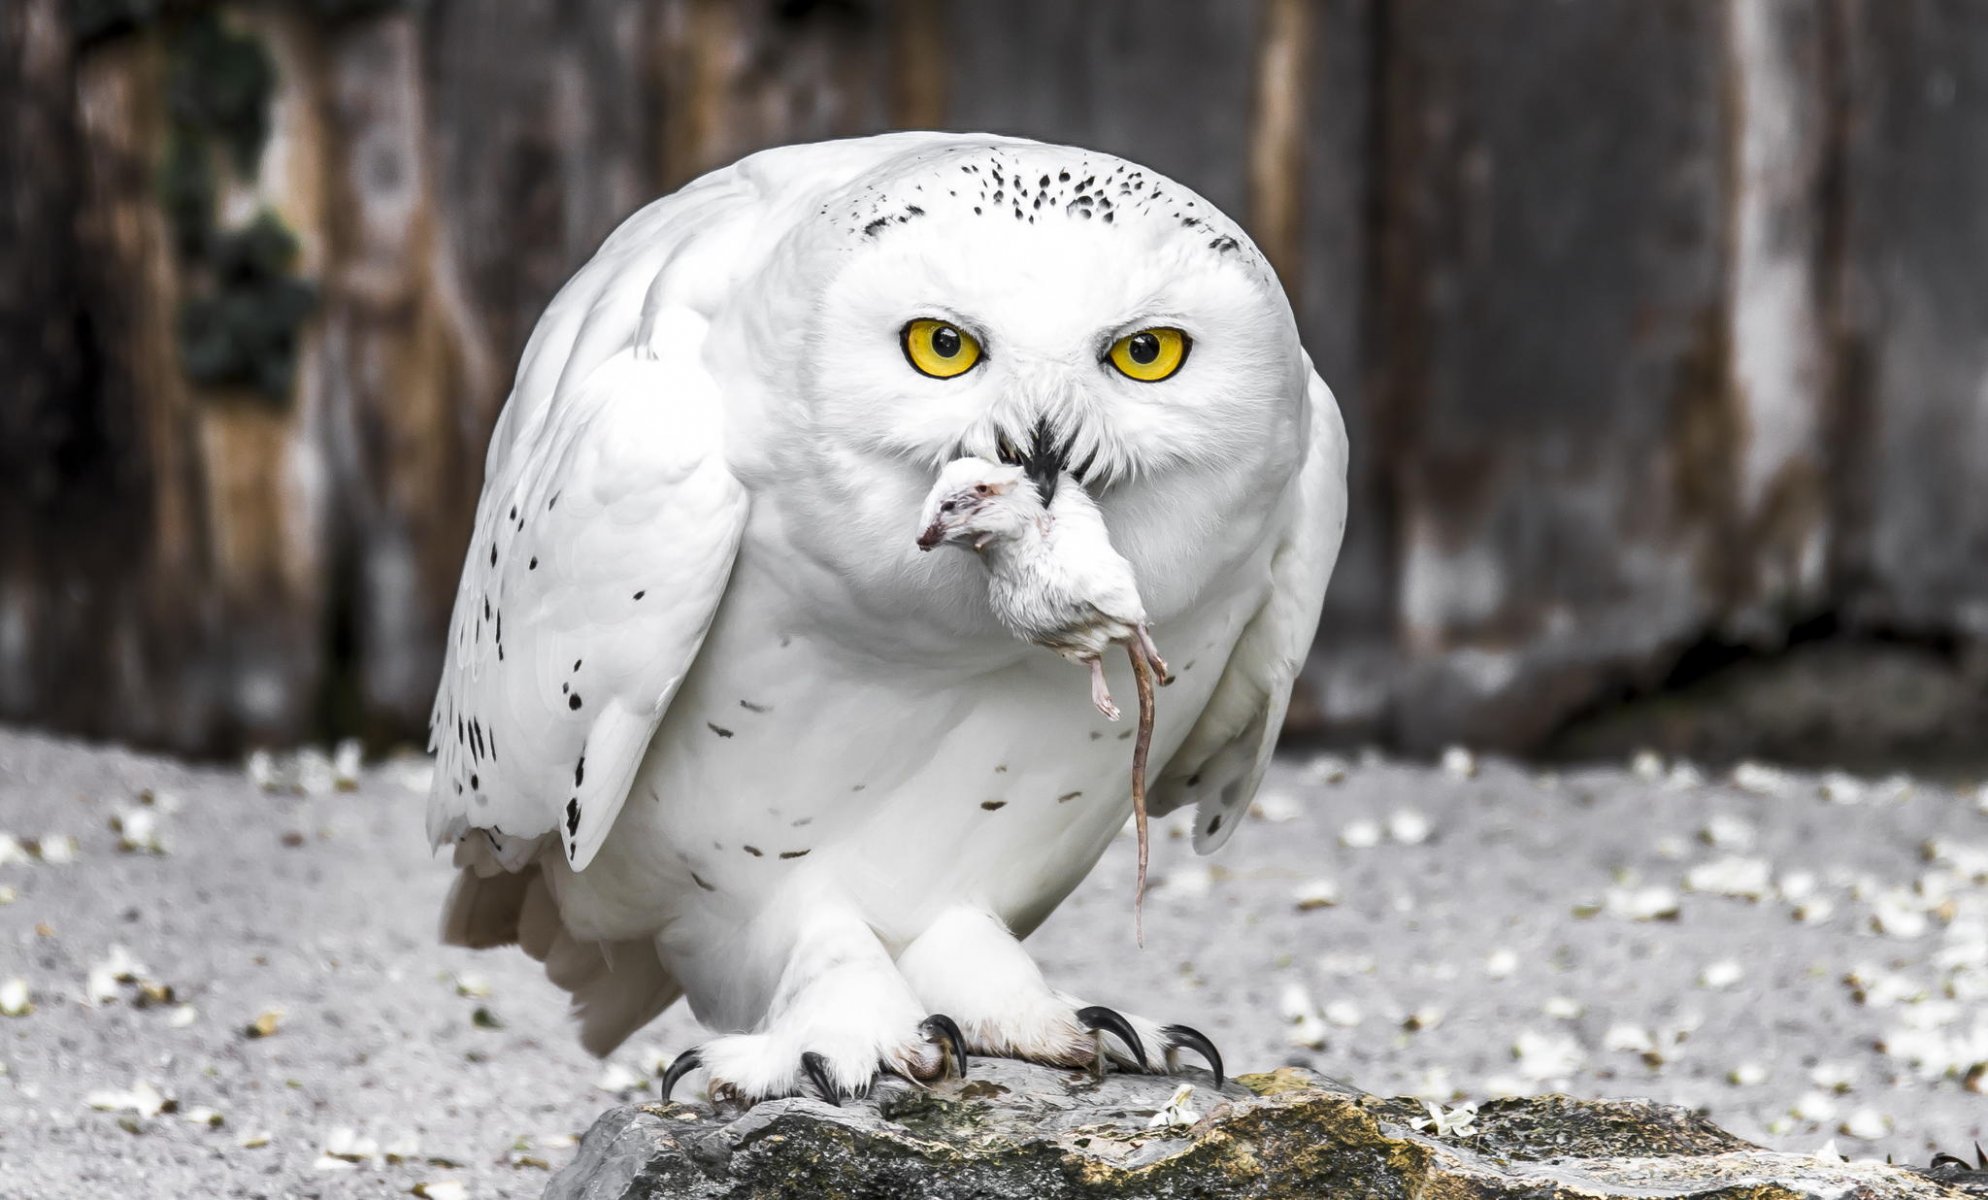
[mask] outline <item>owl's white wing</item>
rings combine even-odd
[[[699,650],[725,588],[748,509],[746,494],[724,464],[722,398],[701,361],[704,320],[686,308],[647,313],[641,334],[568,378],[535,419],[510,428],[514,441],[493,457],[453,615],[449,649],[432,720],[431,747],[438,755],[428,811],[428,835],[439,845],[482,829],[506,866],[519,867],[537,850],[539,836],[556,829],[571,867],[584,870],[614,822],[653,732]]]
[[[1254,797],[1275,746],[1298,670],[1302,668],[1316,631],[1323,597],[1340,545],[1346,513],[1347,442],[1341,415],[1327,385],[1313,372],[1308,390],[1311,432],[1306,459],[1295,481],[1294,509],[1272,554],[1272,584],[1265,602],[1241,634],[1208,703],[1179,750],[1169,760],[1152,790],[1150,807],[1161,815],[1191,803],[1197,805],[1193,844],[1199,853],[1210,853],[1226,842]]]
[[[536,856],[543,836],[557,830],[572,868],[585,869],[612,826],[653,733],[697,654],[726,587],[748,508],[745,491],[726,469],[724,403],[704,352],[708,323],[825,190],[845,185],[885,159],[947,143],[946,135],[908,134],[766,152],[712,173],[631,216],[561,291],[535,328],[492,439],[474,534],[457,596],[443,678],[431,719],[431,749],[439,756],[428,808],[428,834],[439,846],[483,829],[497,862],[516,871]]]

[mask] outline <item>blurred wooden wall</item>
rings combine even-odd
[[[1293,717],[1311,730],[1408,745],[1534,746],[1574,713],[1660,679],[1684,648],[1710,637],[1771,647],[1798,623],[1827,612],[1849,627],[1973,641],[1988,621],[1988,6],[1967,0],[841,0],[242,0],[10,0],[0,8],[0,675],[0,718],[202,752],[356,730],[384,740],[422,729],[490,429],[524,339],[549,295],[625,214],[697,173],[765,145],[905,127],[992,129],[1115,150],[1178,177],[1245,221],[1282,273],[1354,438],[1352,520],[1310,680]]]

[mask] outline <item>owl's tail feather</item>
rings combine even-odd
[[[636,939],[603,944],[574,938],[564,929],[552,894],[536,864],[518,873],[479,874],[473,867],[463,867],[444,905],[442,939],[445,943],[479,949],[515,944],[544,965],[550,980],[571,994],[572,1013],[579,1021],[582,1047],[598,1056],[606,1056],[683,994],[660,962],[651,939]]]

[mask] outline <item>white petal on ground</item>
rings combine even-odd
[[[595,1087],[602,1091],[618,1094],[647,1089],[647,1077],[618,1062],[609,1062],[595,1081]]]
[[[1332,754],[1321,754],[1310,760],[1304,768],[1305,774],[1313,781],[1328,785],[1342,783],[1350,774],[1350,766],[1344,759]]]
[[[11,978],[0,982],[0,1016],[13,1017],[21,1017],[29,1014],[34,1010],[30,990],[26,981],[19,978]]]
[[[1300,984],[1294,981],[1285,983],[1279,994],[1278,1013],[1287,1022],[1295,1022],[1317,1014],[1317,1007],[1310,993]]]
[[[1900,940],[1915,940],[1925,935],[1930,927],[1929,919],[1910,894],[1901,890],[1890,890],[1878,896],[1872,901],[1870,923],[1873,930],[1886,936]]]
[[[335,748],[331,761],[331,768],[334,785],[341,790],[352,790],[358,786],[363,767],[363,746],[358,739],[349,738],[339,742]]]
[[[153,1117],[173,1107],[173,1102],[150,1083],[140,1080],[126,1090],[102,1090],[90,1092],[86,1099],[88,1106],[101,1111],[130,1112],[143,1117]]]
[[[1200,1120],[1201,1114],[1187,1106],[1196,1088],[1190,1084],[1182,1084],[1175,1091],[1169,1100],[1148,1122],[1148,1128],[1167,1128],[1191,1126]]]
[[[1288,1040],[1292,1045],[1312,1049],[1322,1049],[1330,1038],[1330,1028],[1317,1015],[1308,1013],[1297,1021],[1288,1034]]]
[[[1565,1033],[1543,1033],[1528,1030],[1520,1033],[1515,1041],[1512,1052],[1521,1075],[1530,1080],[1538,1082],[1564,1078],[1579,1070],[1586,1060],[1586,1052],[1573,1036]]]
[[[1304,814],[1305,807],[1298,797],[1287,791],[1276,789],[1265,789],[1259,793],[1250,810],[1251,816],[1273,823],[1285,823],[1295,820]]]
[[[1698,983],[1703,987],[1714,990],[1725,990],[1737,985],[1744,976],[1744,969],[1736,959],[1722,959],[1709,964],[1700,973]]]
[[[1615,887],[1608,889],[1604,896],[1603,909],[1612,916],[1635,921],[1650,921],[1676,918],[1679,912],[1679,897],[1673,889],[1659,885],[1648,885],[1639,887]]]
[[[1891,1119],[1871,1107],[1862,1107],[1847,1115],[1837,1129],[1840,1133],[1862,1140],[1870,1141],[1884,1138],[1890,1134],[1892,1127]]]
[[[1829,1095],[1819,1091],[1812,1091],[1803,1094],[1790,1109],[1792,1115],[1802,1120],[1817,1123],[1824,1123],[1834,1119],[1838,1109],[1836,1101]]]
[[[1693,790],[1704,786],[1706,781],[1703,772],[1690,762],[1681,761],[1672,765],[1664,781],[1665,790],[1676,792]]]
[[[1407,1014],[1402,1023],[1403,1029],[1410,1032],[1419,1032],[1433,1030],[1441,1024],[1445,1016],[1445,1010],[1437,1006],[1425,1005],[1414,1010]]]
[[[1767,1074],[1766,1069],[1757,1063],[1746,1062],[1736,1065],[1727,1074],[1728,1082],[1736,1086],[1755,1086],[1765,1081]]]
[[[1412,810],[1401,810],[1390,815],[1387,822],[1387,833],[1392,840],[1403,845],[1419,845],[1428,839],[1433,829],[1429,820],[1419,812]]]
[[[1739,764],[1732,770],[1731,781],[1734,786],[1744,791],[1766,797],[1785,797],[1793,794],[1800,788],[1800,782],[1794,775],[1780,769],[1748,761]]]
[[[1186,865],[1169,873],[1161,879],[1161,884],[1168,893],[1187,899],[1199,899],[1210,895],[1215,882],[1214,868],[1208,865],[1195,863]]]
[[[1468,749],[1461,746],[1450,746],[1441,755],[1441,769],[1446,773],[1457,778],[1469,778],[1475,776],[1479,770],[1476,756]]]
[[[1519,965],[1519,958],[1513,950],[1501,948],[1492,952],[1485,961],[1485,972],[1491,979],[1503,979],[1508,978],[1515,973]]]
[[[145,806],[122,810],[113,816],[112,825],[119,836],[119,849],[131,853],[163,854],[167,850],[159,836],[160,823],[155,812]]]
[[[1743,818],[1729,814],[1714,814],[1700,832],[1701,840],[1719,850],[1741,852],[1751,849],[1757,840],[1757,829],[1753,823]]]
[[[1362,849],[1378,846],[1382,839],[1382,830],[1380,824],[1370,819],[1360,819],[1346,825],[1339,834],[1340,844],[1348,848]]]
[[[1728,856],[1692,867],[1684,876],[1684,885],[1689,891],[1753,900],[1758,900],[1771,892],[1772,866],[1766,859],[1740,856]]]
[[[1296,908],[1303,912],[1337,905],[1340,901],[1340,891],[1336,883],[1328,879],[1319,879],[1302,884],[1294,890],[1293,897]]]

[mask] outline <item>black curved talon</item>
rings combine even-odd
[[[1078,1021],[1092,1031],[1104,1030],[1116,1036],[1129,1047],[1141,1071],[1149,1069],[1143,1045],[1130,1023],[1118,1012],[1102,1006],[1090,1006],[1077,1011],[1075,1015]]]
[[[943,1014],[934,1013],[928,1016],[919,1026],[919,1032],[928,1040],[939,1044],[950,1053],[946,1067],[956,1066],[959,1075],[964,1078],[968,1065],[968,1059],[961,1030],[953,1019]],[[943,1078],[952,1073],[949,1069],[941,1073]]]
[[[841,1098],[829,1075],[825,1059],[820,1053],[812,1051],[802,1052],[801,1061],[803,1071],[821,1094],[821,1098],[837,1107],[841,1107]]]
[[[666,1070],[661,1086],[661,1097],[664,1102],[668,1102],[675,1086],[685,1076],[702,1065],[700,1051],[694,1048],[677,1056]]]
[[[1162,1033],[1168,1040],[1168,1059],[1170,1068],[1174,1066],[1172,1050],[1182,1048],[1193,1050],[1205,1059],[1214,1078],[1214,1085],[1217,1091],[1222,1087],[1225,1077],[1221,1055],[1210,1039],[1196,1029],[1183,1025],[1176,1024],[1163,1027]]]

